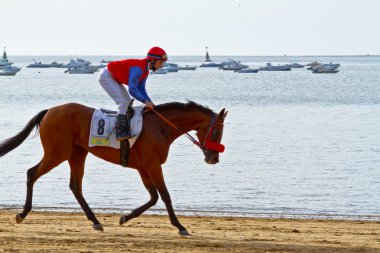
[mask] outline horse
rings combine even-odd
[[[162,166],[166,161],[170,146],[176,138],[184,134],[189,136],[188,131],[195,130],[199,141],[193,138],[194,143],[200,147],[204,154],[204,161],[209,164],[215,164],[219,162],[219,153],[224,151],[224,147],[221,143],[223,132],[224,120],[228,114],[224,107],[218,115],[210,109],[192,101],[185,103],[174,102],[158,105],[152,110],[143,112],[143,127],[140,136],[130,150],[129,156],[128,167],[137,170],[145,187],[149,193],[151,199],[143,205],[133,210],[130,214],[121,216],[119,223],[121,225],[134,218],[138,217],[145,211],[156,204],[160,196],[166,207],[172,225],[178,228],[180,235],[189,235],[188,231],[178,220],[173,208],[170,195],[164,181]],[[14,136],[0,142],[0,157],[15,149],[28,137],[32,130],[36,128],[36,134],[39,132],[44,154],[40,162],[27,171],[27,190],[25,204],[22,212],[16,215],[16,222],[21,223],[32,209],[33,186],[38,179],[63,162],[68,161],[71,173],[69,187],[89,220],[93,222],[93,229],[103,231],[103,227],[87,203],[82,193],[82,181],[84,174],[86,156],[90,153],[113,164],[120,164],[120,150],[107,147],[88,147],[90,123],[95,109],[76,103],[67,103],[40,112],[32,118],[20,132]],[[156,115],[161,115],[178,128],[174,128]]]

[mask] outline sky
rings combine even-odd
[[[361,55],[365,54],[380,55],[380,0],[319,0],[315,1],[299,0],[146,0],[12,0],[0,0],[0,10],[2,23],[0,31],[0,48],[6,47],[8,55],[143,55],[153,46],[163,47],[169,55],[204,55],[206,45],[211,55]]]

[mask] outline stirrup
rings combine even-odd
[[[128,133],[126,128],[123,128],[124,132],[120,133],[118,133],[119,129],[116,128],[116,140],[119,142],[132,138],[134,136],[132,136]]]
[[[122,142],[122,141],[130,139],[132,137],[127,136],[125,137],[116,137],[116,139],[118,142]]]

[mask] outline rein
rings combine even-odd
[[[198,146],[206,156],[207,152],[208,154],[208,150],[212,150],[223,153],[225,148],[223,144],[220,144],[212,141],[212,136],[214,132],[214,129],[215,125],[219,125],[223,126],[223,124],[218,123],[214,122],[216,121],[216,116],[214,116],[211,121],[209,129],[204,142],[202,144],[193,137],[187,132],[185,134],[188,139],[192,141],[192,143]],[[178,127],[171,122],[153,108],[151,108],[152,111],[164,121],[174,128],[176,130],[179,132]]]

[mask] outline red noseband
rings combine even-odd
[[[225,148],[226,147],[222,144],[221,144],[207,140],[205,144],[205,147],[210,150],[216,151],[222,153],[224,152]]]

